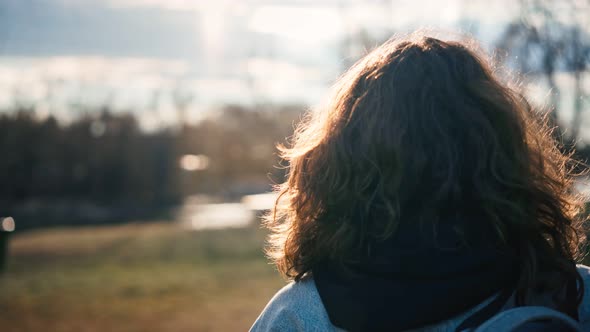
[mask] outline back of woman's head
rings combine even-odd
[[[278,188],[280,196],[273,212],[269,216],[269,224],[274,231],[268,252],[284,275],[298,279],[310,272],[315,264],[328,259],[344,263],[357,261],[366,255],[371,245],[390,238],[402,222],[420,223],[423,229],[435,231],[442,224],[458,215],[463,222],[453,226],[468,246],[476,233],[485,231],[494,246],[518,257],[519,271],[517,294],[522,303],[537,284],[536,275],[542,270],[557,271],[559,276],[549,283],[555,292],[579,278],[573,262],[578,252],[581,202],[573,192],[572,160],[560,151],[540,113],[534,111],[519,93],[501,81],[491,63],[468,43],[443,41],[418,34],[389,41],[368,54],[341,77],[328,104],[311,112],[296,131],[290,146],[282,148],[283,158],[288,161],[288,179]]]

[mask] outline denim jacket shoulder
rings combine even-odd
[[[344,331],[332,325],[312,278],[308,278],[302,281],[290,283],[274,295],[249,331],[255,332],[278,331],[294,332],[311,331]],[[494,299],[491,298],[457,316],[442,322],[412,330],[414,332],[446,332],[453,331],[470,315]],[[590,331],[590,268],[583,265],[578,265],[578,270],[584,281],[585,289],[582,303],[579,307],[579,314],[580,322],[584,331]]]
[[[282,331],[288,332],[303,331],[345,331],[332,325],[320,297],[312,278],[306,278],[305,280],[290,283],[277,292],[264,309],[250,330],[251,332]]]

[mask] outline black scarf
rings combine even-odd
[[[515,257],[498,251],[490,242],[491,234],[483,232],[468,245],[464,245],[456,230],[456,222],[438,223],[436,236],[424,236],[425,232],[417,222],[400,224],[394,236],[374,246],[370,255],[353,264],[343,264],[327,260],[313,268],[312,273],[322,301],[333,324],[348,331],[401,331],[425,326],[449,319],[475,306],[498,292],[509,295],[513,289],[517,273]],[[502,297],[502,302],[508,298]]]

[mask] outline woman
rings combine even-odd
[[[442,331],[467,330],[477,326],[502,310],[513,306],[540,305],[556,309],[585,324],[590,324],[590,296],[583,283],[590,278],[589,269],[575,264],[582,241],[582,202],[573,189],[573,160],[559,151],[549,126],[516,90],[502,82],[495,67],[467,43],[445,41],[416,34],[387,42],[363,58],[339,80],[328,105],[311,113],[293,136],[292,147],[280,149],[289,164],[288,180],[278,188],[280,195],[267,223],[273,231],[268,253],[282,274],[295,281],[274,296],[254,325],[252,331],[336,331],[403,331],[407,330]]]

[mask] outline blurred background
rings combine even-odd
[[[589,92],[588,65],[590,61],[590,1],[466,0],[88,0],[0,0],[0,324],[2,331],[246,331],[272,295],[285,283],[262,255],[265,233],[258,218],[275,202],[270,187],[285,177],[274,145],[285,141],[306,109],[321,102],[337,76],[369,50],[393,35],[427,26],[452,39],[462,38],[457,32],[472,34],[496,60],[523,76],[523,90],[540,110],[551,115],[566,149],[576,146],[580,160],[590,157]],[[586,179],[579,179],[579,190],[587,191]]]

